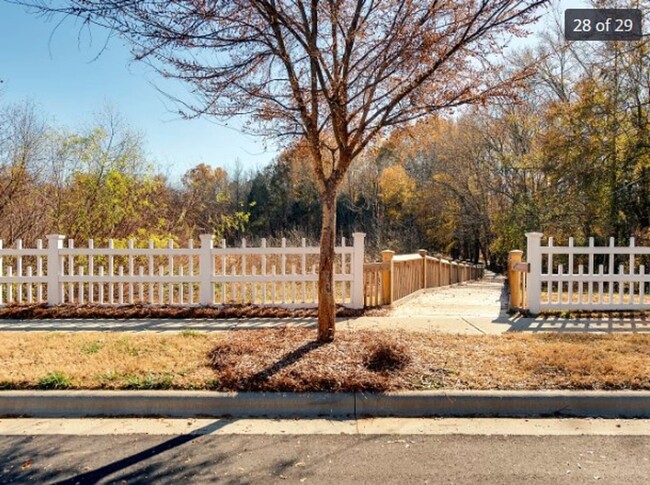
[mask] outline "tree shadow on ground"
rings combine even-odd
[[[113,475],[124,471],[124,470],[133,466],[140,465],[162,454],[186,444],[196,439],[202,435],[211,433],[224,427],[232,422],[232,420],[218,420],[213,423],[201,428],[190,434],[177,436],[157,445],[121,459],[110,463],[94,470],[79,474],[64,480],[56,482],[59,485],[68,485],[92,483],[97,483]]]
[[[260,391],[265,390],[269,380],[284,369],[299,361],[311,352],[327,344],[315,341],[311,341],[285,354],[275,362],[260,371],[248,376],[238,379],[238,388],[250,391]],[[214,350],[210,356],[210,360],[214,369],[218,371],[220,367],[219,350]]]
[[[618,318],[613,315],[609,316],[572,318],[565,318],[558,316],[544,317],[540,316],[536,317],[522,317],[513,319],[509,332],[542,333],[542,332],[561,333],[604,333],[608,334],[623,333],[628,333],[641,334],[650,333],[650,321],[647,317],[639,318]]]

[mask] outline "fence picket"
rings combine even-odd
[[[168,263],[168,275],[173,277],[174,273],[174,262],[173,255],[171,252],[167,255]],[[174,283],[170,280],[168,287],[168,300],[169,304],[174,304]],[[174,248],[173,240],[170,238],[168,241],[168,249],[173,250]]]
[[[639,301],[641,305],[644,302],[645,298],[645,283],[646,282],[642,281],[639,284]],[[639,270],[639,274],[641,277],[645,276],[645,267],[644,265],[640,265]]]
[[[84,303],[84,287],[83,283],[79,283],[78,286],[78,297],[77,295],[78,304],[83,305]],[[80,265],[78,268],[78,275],[83,279],[84,272],[84,268]]]
[[[7,298],[9,302],[13,301],[13,284],[8,284],[7,287],[8,289],[7,294]],[[12,278],[13,274],[13,268],[14,267],[10,266],[7,269],[7,274],[10,279]]]
[[[222,290],[222,298],[221,303],[223,304],[227,304],[227,298],[226,285],[224,282],[221,286]],[[222,262],[222,275],[226,276],[227,272],[227,268],[226,257],[224,253],[221,258]],[[221,244],[221,248],[225,251],[226,247],[226,243],[225,239],[222,239]]]
[[[100,305],[104,303],[104,284],[100,282],[98,285],[99,287],[99,303]],[[104,267],[100,265],[99,270],[99,274],[100,280],[103,279],[104,275]]]
[[[109,304],[114,305],[114,285],[112,281],[112,277],[114,276],[114,257],[111,251],[108,258],[108,269],[110,280],[108,287],[109,287]],[[113,239],[109,239],[108,244],[108,249],[114,249],[114,244]]]
[[[32,304],[33,302],[33,289],[31,281],[31,279],[33,275],[33,269],[30,265],[27,269],[27,275],[30,281],[27,285],[27,298],[28,304]]]
[[[628,271],[630,276],[634,276],[635,274],[634,268],[635,264],[635,254],[630,252],[629,259],[629,269]],[[633,280],[630,280],[628,290],[630,297],[630,303],[632,304],[634,303],[635,283]],[[635,248],[635,238],[630,236],[629,243],[630,248]]]
[[[159,277],[160,277],[158,285],[158,299],[159,299],[158,303],[161,305],[165,304],[164,303],[164,299],[163,288],[162,278],[164,275],[164,270],[163,265],[159,265]]]
[[[283,277],[281,285],[281,300],[282,304],[286,304],[286,285]],[[281,275],[284,277],[286,273],[286,254],[283,252],[281,256]],[[281,247],[284,248],[286,247],[286,239],[282,237],[281,243]]]
[[[261,257],[261,275],[265,277],[267,276],[267,256],[264,252]],[[266,301],[267,295],[267,283],[263,281],[262,286],[262,304],[265,305],[267,300]],[[266,250],[266,238],[262,238],[261,243],[261,248]]]
[[[257,283],[253,282],[252,284],[251,303],[256,304],[257,295],[256,286],[257,288]],[[252,276],[256,276],[257,274],[257,270],[255,266],[252,266],[251,270],[251,274]]]
[[[128,285],[129,293],[128,304],[134,304],[134,292],[133,277],[135,276],[134,271],[134,259],[132,254],[129,254],[128,258],[128,262],[129,274],[131,280]],[[129,239],[128,243],[128,247],[130,250],[134,250],[134,243],[133,239]]]
[[[178,270],[179,271],[179,275],[181,278],[181,283],[179,283],[179,304],[182,305],[184,304],[184,289],[185,283],[182,282],[184,274],[184,267],[181,265]]]
[[[22,256],[17,256],[17,276],[19,279],[22,278],[23,274],[22,264],[23,260],[22,261]],[[21,283],[17,283],[17,288],[18,302],[19,304],[23,303],[23,287]],[[22,250],[22,240],[18,239],[16,242],[16,247],[18,250]]]
[[[194,305],[194,294],[195,288],[194,283],[188,283],[188,289],[189,293],[188,298],[189,305]],[[190,253],[189,260],[189,276],[192,280],[195,276],[194,271],[194,256]],[[194,246],[193,239],[188,240],[188,250],[193,250]]]
[[[91,253],[88,258],[88,273],[90,277],[94,277],[94,257]],[[88,301],[90,304],[94,304],[94,288],[95,284],[91,282],[88,285]],[[88,249],[94,249],[94,242],[91,238],[88,242]]]
[[[242,278],[242,283],[238,286],[240,286],[241,296],[240,301],[246,301],[247,285],[244,278]],[[241,257],[241,261],[242,269],[241,276],[246,276],[247,267],[246,266],[246,254],[244,253]],[[241,244],[242,249],[246,249],[246,239],[242,237],[242,246]]]
[[[144,266],[140,265],[138,270],[138,274],[140,281],[138,284],[138,289],[139,303],[142,304],[144,303],[144,285],[141,280],[144,280]]]
[[[148,271],[150,279],[149,288],[149,303],[153,305],[155,303],[154,294],[154,271],[155,273],[154,264],[154,259],[153,252],[154,246],[154,242],[151,238],[148,245],[151,252],[148,259]]]
[[[306,254],[304,251],[301,255],[301,275],[306,276]],[[301,283],[302,303],[306,303],[306,281],[303,280]],[[301,242],[301,248],[306,249],[306,239],[302,237]],[[341,246],[344,246],[343,241]],[[342,237],[342,242],[344,239]]]

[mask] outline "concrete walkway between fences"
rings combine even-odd
[[[353,329],[364,328],[381,329],[388,328],[415,331],[473,335],[503,333],[510,328],[511,323],[507,314],[507,294],[504,283],[504,277],[487,271],[485,276],[482,280],[419,291],[394,306],[386,317],[363,317],[348,321],[339,328]]]
[[[626,319],[613,317],[585,319],[569,319],[557,317],[524,318],[507,314],[508,295],[503,276],[488,272],[482,280],[433,289],[421,290],[388,310],[385,316],[368,316],[338,319],[337,329],[342,331],[363,329],[382,330],[399,330],[471,335],[495,335],[507,332],[546,332],[615,333],[623,332],[640,333],[650,333],[650,316]],[[106,319],[83,320],[79,319],[35,320],[0,320],[0,331],[136,331],[177,332],[185,330],[208,331],[251,330],[283,327],[287,326],[316,329],[316,318],[247,318],[243,319],[141,319],[122,320]]]

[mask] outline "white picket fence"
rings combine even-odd
[[[574,246],[574,239],[569,237],[568,246],[555,246],[553,238],[549,237],[546,247],[541,245],[542,233],[532,232],[527,233],[527,252],[526,257],[529,267],[526,284],[528,308],[534,314],[544,310],[650,310],[650,275],[641,259],[650,260],[650,247],[636,247],[634,238],[630,238],[629,246],[616,246],[614,238],[610,238],[609,246],[594,246],[594,238],[589,238],[588,246]]]
[[[200,238],[200,247],[195,248],[191,239],[185,248],[176,247],[171,239],[167,248],[154,248],[154,241],[149,241],[149,248],[136,248],[132,239],[126,248],[116,248],[111,240],[106,248],[95,248],[91,239],[86,248],[75,248],[72,239],[64,246],[65,236],[48,234],[46,249],[40,239],[34,248],[23,248],[22,241],[17,241],[15,248],[4,248],[0,240],[0,305],[33,303],[64,304],[98,304],[102,305],[145,304],[198,305],[251,304],[288,307],[308,307],[317,305],[318,260],[320,251],[318,247],[307,247],[304,238],[300,247],[287,247],[285,238],[279,247],[268,247],[264,238],[259,247],[249,247],[244,239],[239,247],[227,247],[223,240],[220,247],[214,247],[214,235],[204,233]],[[363,308],[364,233],[353,233],[353,246],[346,245],[345,237],[335,249],[334,291],[337,303],[353,308]]]

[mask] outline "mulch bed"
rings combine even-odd
[[[90,305],[66,305],[48,306],[44,304],[36,305],[12,305],[0,308],[0,319],[72,319],[85,318],[92,319],[96,318],[111,319],[192,319],[261,318],[296,318],[317,317],[317,308],[299,309],[293,309],[250,305],[204,306],[191,307],[177,306],[132,305],[112,306]],[[356,317],[364,314],[364,310],[354,310],[342,306],[337,308],[337,317]]]
[[[405,332],[396,332],[392,334],[367,331],[339,333],[333,343],[319,343],[314,340],[314,331],[285,328],[260,332],[255,335],[234,334],[216,344],[209,356],[210,367],[214,370],[219,390],[228,391],[377,391],[412,387],[412,377],[422,371],[422,363],[414,361],[410,346],[414,337]]]

